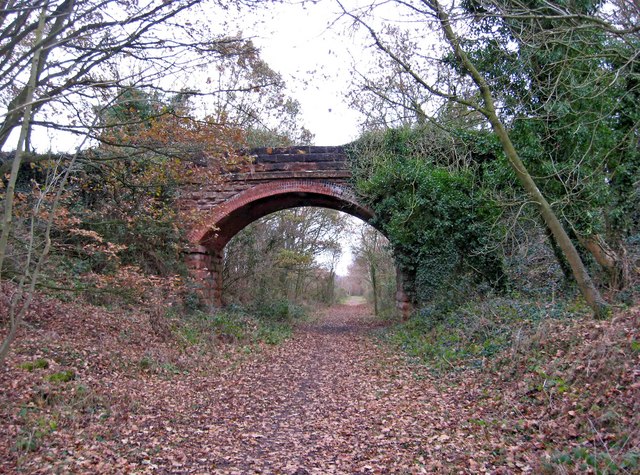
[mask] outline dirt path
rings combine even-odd
[[[637,473],[638,381],[637,351],[630,342],[637,342],[638,315],[633,312],[607,324],[590,320],[581,324],[581,346],[543,349],[555,355],[540,376],[538,367],[505,377],[499,372],[467,370],[434,376],[424,367],[408,364],[398,352],[378,342],[371,334],[377,324],[366,307],[355,302],[330,308],[315,321],[297,329],[294,337],[278,347],[266,346],[253,347],[217,346],[219,352],[196,353],[201,347],[184,347],[154,331],[146,315],[138,313],[114,313],[94,308],[43,301],[0,373],[0,474],[286,474],[441,474],[596,473],[579,459],[567,462],[571,454],[612,454],[619,459],[620,473]],[[630,431],[616,436],[611,416],[615,411],[625,416]],[[571,386],[556,391],[545,385],[548,378],[574,378]],[[559,328],[559,341],[574,341],[576,330]],[[581,372],[573,376],[553,372],[569,363]],[[50,379],[71,370],[72,378],[63,382]],[[28,367],[38,361],[46,363],[43,367]],[[560,360],[564,350],[570,359]]]
[[[380,344],[370,334],[377,324],[367,307],[351,302],[330,308],[315,321],[299,328],[293,338],[278,347],[269,347],[237,364],[203,374],[179,374],[172,377],[120,370],[114,356],[126,361],[118,352],[131,348],[132,342],[115,344],[108,353],[105,333],[94,331],[95,317],[85,327],[97,335],[80,346],[77,333],[68,332],[74,338],[65,344],[92,366],[85,371],[78,365],[79,380],[71,383],[76,388],[66,403],[41,401],[38,395],[42,383],[33,383],[42,377],[16,368],[13,374],[28,379],[12,380],[11,372],[4,374],[6,383],[16,390],[6,411],[0,411],[8,419],[0,452],[0,473],[112,473],[285,474],[289,475],[326,474],[513,473],[530,471],[508,426],[501,431],[487,401],[497,396],[475,385],[450,384],[404,362],[401,356]],[[36,450],[29,452],[10,447],[26,435],[18,424],[29,416],[32,420],[28,437],[40,440]],[[18,351],[33,357],[43,340],[35,340]],[[51,424],[66,407],[72,413],[55,426]],[[129,333],[114,327],[115,338],[119,341]],[[80,386],[91,388],[91,392],[80,392]]]
[[[370,411],[389,389],[390,380],[377,385],[381,368],[375,361],[382,357],[366,335],[371,325],[363,308],[344,306],[333,308],[317,322],[300,329],[295,338],[269,359],[247,370],[222,403],[219,436],[231,442],[221,454],[220,468],[238,468],[244,473],[255,471],[294,473],[325,473],[340,470],[365,470],[386,456],[374,449],[390,448],[389,442],[379,439],[388,422],[385,417]],[[376,450],[390,456],[395,457],[395,450]],[[380,443],[373,442],[377,436]],[[241,452],[235,444],[240,444]]]
[[[468,419],[479,415],[467,413],[469,394],[464,391],[448,391],[444,397],[430,378],[408,367],[397,357],[377,346],[369,334],[375,324],[365,306],[344,305],[331,308],[316,322],[300,328],[295,337],[274,351],[217,381],[201,381],[201,387],[180,385],[154,389],[154,393],[170,391],[159,400],[173,400],[174,408],[148,406],[129,421],[125,439],[129,445],[128,462],[134,462],[136,453],[142,466],[159,473],[179,473],[184,472],[233,474],[264,473],[282,474],[377,473],[456,473],[465,466],[470,474],[482,468],[482,460],[477,462],[467,450],[470,446],[487,444]],[[475,446],[473,457],[482,456],[482,449]],[[454,439],[466,439],[463,447]]]

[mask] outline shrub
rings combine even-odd
[[[375,213],[374,222],[390,241],[396,260],[408,278],[409,291],[421,303],[431,301],[462,276],[471,277],[476,283],[488,282],[493,289],[504,290],[507,283],[501,256],[496,251],[493,225],[498,219],[500,208],[490,199],[481,186],[482,168],[479,164],[464,166],[442,163],[441,156],[433,156],[433,150],[416,146],[424,135],[433,132],[417,128],[392,130],[365,138],[351,147],[349,151],[358,192]]]
[[[305,313],[304,308],[301,306],[293,303],[286,299],[279,299],[252,303],[249,311],[262,319],[281,322],[300,319],[304,317]]]

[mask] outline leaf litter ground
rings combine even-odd
[[[541,391],[539,401],[526,380],[501,382],[499,373],[482,377],[475,371],[436,376],[422,366],[412,364],[371,335],[381,325],[364,305],[337,305],[298,327],[293,338],[278,347],[262,346],[247,354],[222,350],[216,355],[185,354],[149,330],[148,319],[140,315],[119,316],[100,309],[88,316],[85,308],[66,304],[64,312],[45,311],[49,304],[43,301],[37,321],[21,339],[12,357],[0,374],[1,392],[0,473],[143,473],[296,474],[539,473],[556,449],[594,445],[594,438],[608,435],[600,429],[590,436],[581,433],[573,399],[548,402],[549,393]],[[633,354],[625,373],[616,378],[627,378],[624,391],[618,386],[619,411],[631,419],[630,428],[637,422],[638,358]],[[73,380],[55,383],[49,375],[71,369]],[[628,339],[637,338],[638,313],[628,321]],[[24,364],[37,358],[51,362],[47,368],[33,369]],[[628,450],[637,444],[637,432],[627,438]],[[565,465],[564,473],[582,471],[579,465]],[[140,366],[145,357],[154,363]]]

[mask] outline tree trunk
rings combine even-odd
[[[442,30],[448,43],[452,48],[460,66],[468,73],[479,89],[485,106],[479,110],[488,120],[499,139],[509,163],[515,172],[522,185],[537,206],[546,224],[566,257],[581,292],[597,318],[605,318],[610,312],[610,307],[604,300],[594,284],[569,236],[562,226],[550,205],[540,191],[519,156],[504,125],[496,113],[493,96],[487,83],[460,45],[459,40],[450,23],[449,17],[437,0],[431,0],[432,8],[437,15]]]
[[[15,338],[33,298],[38,277],[50,251],[51,245],[50,235],[55,215],[55,211],[59,204],[70,173],[77,158],[78,152],[88,138],[84,138],[58,183],[58,188],[51,206],[44,231],[44,245],[32,271],[30,273],[31,260],[34,250],[34,243],[35,221],[42,202],[38,202],[34,208],[31,220],[31,235],[24,272],[20,280],[16,294],[12,299],[9,311],[9,331],[0,345],[0,364],[4,361]],[[14,163],[12,167],[12,174],[9,181],[11,188],[7,187],[7,192],[5,196],[5,215],[3,219],[3,224],[0,253],[0,272],[6,251],[7,240],[13,211],[12,202],[16,179],[20,166],[20,153],[23,149],[26,136],[30,126],[32,108],[29,100],[24,110],[24,115]],[[28,87],[30,96],[32,99],[41,66],[40,47],[34,54]],[[46,23],[46,2],[42,9],[35,38],[36,44],[40,43]],[[29,279],[29,285],[25,293],[26,280]]]
[[[600,235],[593,235],[585,238],[577,237],[586,250],[587,249],[597,262],[607,273],[612,287],[618,290],[623,289],[626,285],[628,281],[628,272],[626,272],[624,258],[614,251]]]
[[[543,221],[542,226],[544,227],[545,235],[549,242],[552,249],[554,255],[564,276],[565,280],[567,284],[575,281],[570,265],[568,263],[553,234]]]
[[[44,16],[46,20],[46,12],[49,2],[44,2],[41,15],[38,26],[35,33],[37,39],[34,45],[41,45],[34,53],[32,65],[36,65],[36,70],[31,72],[38,80],[43,68],[49,54],[55,48],[52,47],[63,28],[65,22],[71,14],[75,6],[76,0],[64,0],[56,9],[50,18],[54,19],[54,22],[44,41],[48,47],[43,47],[43,34],[45,30],[40,25],[40,21]],[[7,107],[7,112],[0,127],[0,147],[4,146],[12,131],[18,124],[23,115],[21,111],[24,108],[33,109],[33,94],[37,81],[32,85],[30,81],[14,98]],[[41,107],[42,103],[35,105],[36,109]]]
[[[370,262],[369,271],[370,269],[370,276],[372,287],[374,311],[374,315],[379,315],[378,304],[378,287],[376,271],[376,267],[374,262]]]
[[[30,126],[32,109],[32,104],[35,90],[41,68],[41,58],[42,46],[35,51],[32,61],[30,75],[26,90],[26,97],[25,104],[22,114],[22,124],[9,179],[7,184],[4,201],[4,213],[2,221],[2,230],[0,236],[0,279],[1,277],[8,243],[8,239],[13,223],[13,203],[15,191],[15,187],[19,173],[21,164],[21,159],[24,153],[24,147]],[[46,21],[46,3],[42,9],[35,37],[35,44],[41,43]]]
[[[493,98],[486,104],[490,110],[487,116],[495,132],[499,138],[509,162],[523,186],[536,204],[546,224],[556,240],[558,245],[566,257],[581,292],[597,318],[604,318],[609,314],[610,310],[609,306],[604,300],[592,280],[573,243],[561,224],[550,205],[539,190],[533,179],[520,159],[506,130],[493,108]]]

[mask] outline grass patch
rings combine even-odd
[[[199,347],[205,350],[228,345],[247,346],[263,343],[270,345],[278,345],[292,336],[294,323],[306,317],[304,309],[285,300],[276,300],[245,308],[234,306],[211,313],[200,310],[194,310],[186,314],[179,315],[174,313],[167,315],[172,332],[184,347]],[[141,361],[139,366],[143,369],[152,367],[152,362]]]
[[[25,362],[19,365],[18,367],[29,372],[32,372],[37,369],[46,369],[50,366],[48,360],[41,358],[39,358],[34,361]]]
[[[29,400],[20,406],[16,419],[20,427],[20,431],[16,437],[12,448],[19,452],[30,452],[35,451],[43,445],[47,439],[55,438],[57,432],[59,428],[75,424],[82,418],[90,418],[102,420],[110,416],[111,411],[107,402],[104,398],[83,384],[73,384],[71,385],[47,385],[34,388]],[[66,373],[68,378],[68,372],[61,372],[54,375]]]
[[[76,376],[75,372],[71,370],[66,370],[60,372],[54,373],[46,376],[45,379],[51,382],[56,383],[65,383],[74,380]]]
[[[57,430],[58,426],[57,420],[46,415],[42,415],[35,418],[30,426],[22,429],[15,442],[15,449],[19,451],[28,452],[35,451],[41,444],[44,438]]]
[[[467,367],[481,367],[490,358],[508,348],[516,349],[527,341],[529,336],[544,328],[544,323],[552,319],[567,319],[588,313],[588,309],[579,302],[568,301],[545,305],[535,301],[496,297],[482,301],[469,302],[459,306],[452,306],[443,302],[425,307],[415,314],[407,321],[394,326],[385,334],[385,338],[411,356],[430,366],[437,371],[449,370]]]
[[[559,451],[553,454],[550,460],[543,465],[543,473],[548,474],[562,473],[568,470],[572,472],[604,474],[635,473],[640,467],[640,452],[632,450],[615,453],[608,451],[600,451],[583,447],[576,447],[569,451]]]

